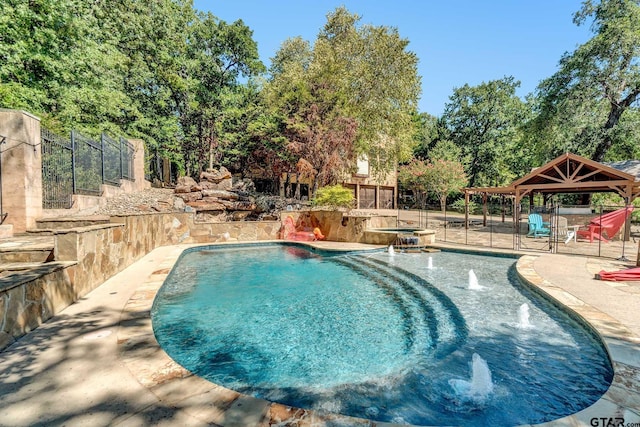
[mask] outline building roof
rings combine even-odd
[[[640,160],[623,160],[625,161],[607,162],[603,163],[603,164],[631,175],[635,176],[637,182],[640,180]]]

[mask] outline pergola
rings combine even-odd
[[[464,188],[465,203],[468,207],[470,194],[482,194],[484,205],[484,222],[486,226],[486,203],[488,195],[494,195],[509,196],[514,198],[514,206],[518,206],[523,197],[537,193],[545,195],[565,193],[585,193],[614,192],[622,196],[626,204],[640,196],[640,183],[635,176],[614,168],[571,153],[566,153],[544,165],[534,169],[528,174],[508,185],[503,187],[482,187]],[[468,225],[468,209],[465,209],[465,221]]]

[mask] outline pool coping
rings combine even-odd
[[[160,347],[152,331],[150,313],[155,296],[175,263],[185,250],[198,247],[206,247],[233,244],[233,242],[218,244],[199,244],[179,245],[158,264],[158,268],[137,288],[122,310],[117,332],[117,346],[120,360],[139,383],[144,386],[165,404],[178,407],[200,421],[230,427],[283,425],[310,426],[334,425],[391,427],[398,424],[381,422],[335,414],[296,408],[242,394],[197,377],[171,359]],[[589,425],[592,418],[623,418],[625,423],[640,422],[640,376],[640,338],[633,335],[624,325],[596,308],[585,303],[539,275],[532,264],[539,256],[521,255],[516,262],[516,268],[522,280],[560,305],[569,309],[593,328],[604,343],[612,361],[614,372],[613,382],[605,394],[591,406],[573,415],[542,424],[546,426],[562,426]],[[297,243],[324,250],[347,251],[358,251],[357,246],[335,242]],[[284,241],[266,241],[261,243],[280,243]],[[360,245],[360,249],[366,249],[367,245]]]

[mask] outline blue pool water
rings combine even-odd
[[[378,420],[423,425],[513,425],[544,422],[577,412],[595,402],[607,389],[614,373],[602,345],[587,328],[531,291],[516,279],[513,259],[443,252],[434,254],[398,254],[376,253],[323,256],[292,245],[264,245],[257,247],[240,246],[191,251],[181,257],[157,295],[152,312],[153,328],[160,344],[172,358],[195,374],[234,390],[294,406]],[[485,361],[492,375],[491,392],[479,397],[462,394],[457,384],[470,385],[472,355],[476,354]],[[518,307],[528,303],[531,327],[523,328],[518,319]],[[468,289],[469,270],[473,268],[482,289]]]

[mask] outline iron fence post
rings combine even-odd
[[[101,147],[101,152],[102,178],[102,182],[104,185],[105,181],[105,134],[101,133],[100,143]]]
[[[71,159],[72,159],[71,163],[72,167],[72,193],[75,194],[77,193],[76,182],[76,170],[75,157],[76,153],[75,134],[75,130],[71,130],[71,140],[72,154]]]
[[[123,179],[124,164],[123,163],[123,147],[124,149],[123,139],[121,136],[119,140],[120,154],[120,179]]]

